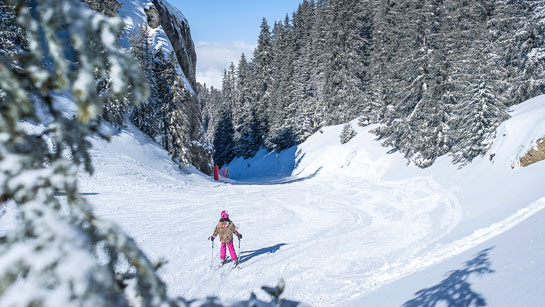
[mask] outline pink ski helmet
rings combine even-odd
[[[221,218],[224,218],[228,219],[229,217],[229,215],[227,211],[223,210],[221,213]]]

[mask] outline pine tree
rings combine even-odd
[[[453,151],[454,162],[464,165],[468,163],[478,156],[485,154],[492,144],[495,136],[496,129],[502,121],[506,120],[508,116],[504,110],[504,106],[498,104],[498,99],[492,92],[491,88],[489,88],[484,81],[480,83],[478,88],[474,89],[471,93],[472,96],[469,102],[456,110],[464,120],[457,121],[457,126],[454,126],[454,137],[456,141]]]
[[[529,49],[526,70],[528,94],[529,97],[535,97],[545,92],[545,1],[531,1],[531,15],[528,27],[528,35],[527,44]]]
[[[13,56],[24,51],[28,48],[25,38],[25,35],[23,30],[16,22],[15,8],[4,0],[0,0],[0,56]]]
[[[295,145],[297,138],[294,131],[295,120],[298,110],[295,100],[295,91],[294,87],[295,83],[295,68],[293,64],[296,58],[293,28],[287,15],[283,23],[277,23],[273,29],[274,39],[272,48],[274,56],[271,65],[274,69],[272,73],[275,77],[270,88],[271,96],[269,104],[268,121],[269,127],[265,142],[267,148],[279,151],[285,148]]]
[[[255,138],[255,132],[252,125],[252,121],[247,120],[252,117],[252,113],[255,109],[255,105],[251,103],[251,77],[252,73],[250,65],[247,61],[246,56],[242,54],[238,64],[236,82],[236,102],[233,111],[234,127],[235,131],[234,138],[235,145],[234,152],[236,156],[242,156],[247,157]]]
[[[348,123],[344,125],[340,135],[340,140],[341,144],[344,144],[348,142],[354,137],[358,134],[356,132],[353,128],[350,123]]]
[[[95,11],[107,16],[112,17],[114,17],[118,15],[118,11],[121,6],[122,6],[121,3],[120,3],[115,0],[82,0],[82,1]]]
[[[21,59],[25,66],[24,72],[10,69],[13,57],[3,57],[0,63],[0,86],[6,93],[6,99],[2,102],[0,128],[0,160],[11,162],[1,164],[0,199],[16,203],[21,212],[16,228],[9,232],[0,245],[0,305],[79,306],[87,305],[110,306],[146,306],[175,305],[167,296],[164,283],[157,277],[156,268],[130,238],[117,227],[96,217],[88,204],[78,191],[77,184],[78,165],[83,165],[88,172],[92,172],[87,136],[99,134],[97,122],[105,97],[101,97],[93,76],[96,69],[111,74],[112,93],[122,96],[126,94],[132,103],[144,100],[147,94],[145,80],[134,64],[116,44],[113,38],[123,25],[122,19],[98,16],[76,0],[44,0],[35,2],[32,9],[23,0],[16,1],[18,18],[26,31],[30,49]],[[76,117],[66,116],[58,108],[55,94],[70,93],[78,107]],[[17,123],[23,118],[32,118],[45,129],[37,133],[24,130]],[[53,194],[58,190],[66,192],[66,204],[62,204]],[[56,65],[42,66],[43,57],[49,58]],[[37,107],[48,113],[46,117],[36,115]],[[107,256],[99,260],[96,251],[98,247]],[[95,42],[98,48],[89,47],[88,42]],[[121,262],[128,270],[121,270]],[[28,289],[22,296],[20,289]],[[70,66],[68,62],[80,64]],[[125,90],[130,86],[131,92]]]
[[[158,134],[161,129],[161,121],[157,121],[158,115],[160,108],[158,99],[159,95],[156,81],[154,77],[152,59],[153,61],[153,55],[151,49],[151,39],[148,25],[142,24],[133,32],[129,42],[131,47],[130,50],[136,60],[140,65],[140,67],[146,77],[150,90],[150,96],[145,102],[134,109],[130,117],[131,122],[137,126],[142,132],[154,139],[158,136]]]
[[[445,79],[442,69],[445,57],[442,45],[443,37],[440,31],[440,6],[432,1],[405,1],[401,11],[410,12],[400,23],[404,37],[399,37],[400,47],[400,52],[408,54],[399,65],[400,91],[394,102],[390,107],[386,124],[380,127],[377,131],[384,140],[384,144],[399,148],[406,158],[413,160],[418,166],[425,167],[431,165],[437,157],[446,153],[450,148],[449,128],[447,123],[449,119],[447,109],[441,100],[445,89],[443,83]]]
[[[314,124],[318,128],[325,123],[326,111],[326,97],[325,93],[326,87],[326,78],[328,70],[328,66],[332,57],[332,49],[328,40],[329,27],[331,24],[331,19],[333,14],[332,9],[327,0],[317,0],[314,15],[314,26],[311,31],[312,42],[311,61],[312,68],[311,81],[313,86],[312,90],[316,97],[307,102],[307,108],[311,109],[312,116],[310,124],[314,129]]]
[[[451,69],[456,81],[455,104],[452,110],[452,118],[450,123],[453,142],[452,152],[455,162],[465,165],[480,154],[484,154],[491,144],[495,135],[495,130],[500,123],[508,118],[501,96],[502,91],[498,87],[498,79],[502,74],[504,69],[496,63],[498,56],[494,51],[495,46],[491,43],[488,29],[490,20],[493,16],[494,7],[490,1],[475,2],[468,6],[461,6],[459,9],[468,22],[473,22],[473,27],[466,27],[459,32],[460,38],[464,45],[464,53],[456,55],[456,61]]]
[[[264,140],[269,130],[268,115],[270,104],[271,91],[270,87],[273,82],[272,67],[273,54],[272,49],[272,42],[270,30],[267,22],[264,17],[261,24],[261,29],[256,48],[253,55],[253,70],[252,99],[256,105],[256,109],[253,113],[254,118],[250,118],[250,121],[257,124],[255,136],[253,144],[250,144],[249,156],[253,156],[258,151],[260,147],[264,145]]]
[[[327,62],[324,94],[326,110],[325,119],[327,124],[338,124],[355,118],[361,112],[366,100],[364,89],[363,71],[366,71],[367,53],[369,41],[361,35],[365,26],[363,22],[360,1],[352,0],[330,0],[329,5],[332,12],[329,20],[331,28],[327,31],[326,40],[331,50],[331,55]]]
[[[315,2],[305,0],[299,6],[293,17],[293,37],[289,43],[293,50],[291,56],[294,60],[288,63],[288,67],[293,67],[293,78],[287,79],[292,81],[292,97],[289,101],[290,105],[288,109],[289,119],[289,129],[293,130],[296,137],[292,146],[303,141],[315,131],[311,122],[316,104],[316,93],[311,81],[312,77],[312,63],[313,59],[312,30],[315,25]]]
[[[171,137],[171,155],[174,159],[179,161],[188,168],[191,165],[192,159],[191,149],[192,143],[190,139],[190,124],[187,116],[188,112],[185,108],[185,103],[189,95],[181,78],[176,72],[176,68],[178,63],[175,55],[173,51],[169,56],[168,67],[163,73],[165,78],[169,81],[171,93],[171,99],[166,114],[168,121],[168,132]]]

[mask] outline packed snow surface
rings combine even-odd
[[[343,125],[322,128],[302,144],[279,153],[260,152],[249,160],[237,159],[228,166],[231,177],[217,181],[192,169],[179,170],[162,148],[132,126],[114,134],[110,143],[93,138],[94,176],[80,175],[80,190],[92,202],[99,217],[116,222],[129,233],[153,260],[165,259],[169,262],[159,272],[169,288],[170,295],[194,300],[216,295],[224,302],[248,299],[252,291],[263,300],[268,296],[260,289],[262,285],[276,285],[281,278],[286,284],[285,298],[305,302],[313,306],[436,306],[447,306],[447,297],[460,304],[490,302],[495,306],[528,306],[545,301],[545,294],[542,289],[545,273],[544,233],[545,191],[542,178],[545,171],[545,160],[522,169],[516,162],[522,151],[531,147],[533,141],[545,135],[545,95],[516,106],[510,113],[513,117],[499,127],[496,140],[488,153],[462,169],[451,163],[449,157],[440,158],[431,168],[421,169],[408,164],[397,151],[382,146],[369,131],[374,127],[360,128],[353,124],[359,134],[343,146],[338,139]],[[240,268],[234,268],[231,262],[219,268],[219,243],[207,241],[225,208],[244,237],[234,245],[241,256]]]

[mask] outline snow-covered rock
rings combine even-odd
[[[184,83],[184,87],[188,90],[189,96],[184,102],[184,110],[187,114],[189,131],[191,158],[192,164],[204,173],[208,174],[212,173],[210,148],[203,127],[201,111],[195,92],[196,80],[196,56],[194,44],[192,40],[188,21],[180,11],[165,0],[119,0],[122,4],[118,14],[124,19],[126,28],[121,40],[122,45],[129,48],[129,39],[136,28],[141,24],[149,24],[152,41],[152,47],[155,51],[162,50],[167,56],[174,52],[179,65],[177,71]]]

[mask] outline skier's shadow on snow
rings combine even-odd
[[[486,300],[483,296],[472,289],[468,280],[471,275],[481,276],[481,275],[494,273],[495,271],[491,269],[491,263],[488,257],[489,252],[494,248],[492,247],[479,252],[473,259],[466,262],[464,268],[449,272],[448,277],[441,281],[439,284],[432,287],[420,290],[415,293],[416,297],[406,302],[402,307],[418,307],[449,306],[449,307],[460,306],[486,306]]]
[[[271,254],[276,252],[283,246],[288,245],[285,243],[281,243],[273,246],[268,247],[255,250],[247,251],[242,251],[240,257],[240,263],[244,263],[253,258],[262,255],[267,254]]]
[[[79,193],[79,195],[84,196],[90,196],[99,195],[99,193],[92,192],[89,192],[85,193]],[[67,196],[66,192],[56,192],[55,191],[54,196]]]

